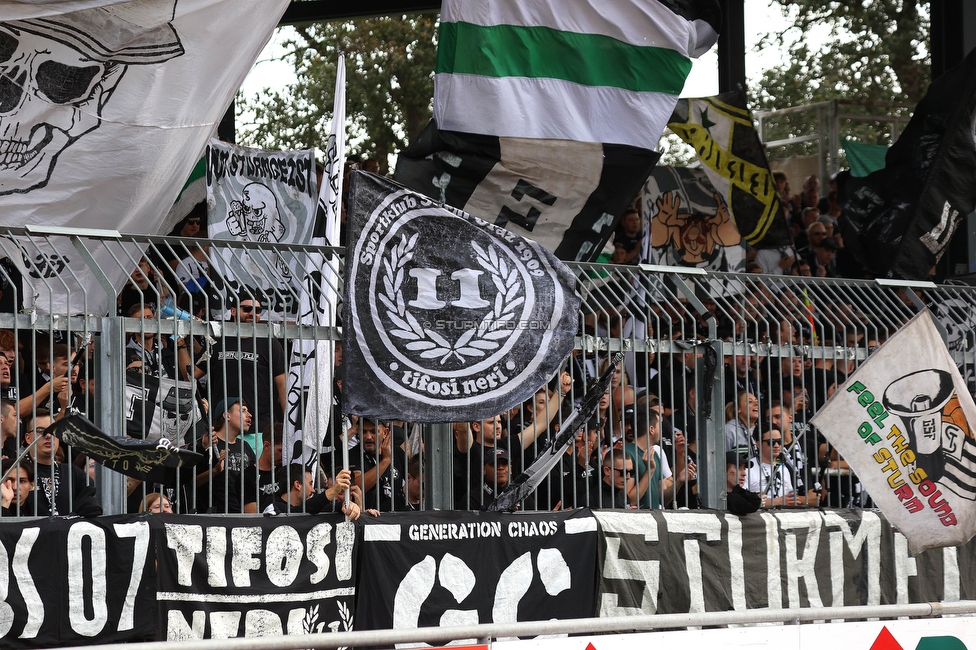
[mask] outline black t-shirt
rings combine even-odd
[[[257,480],[256,457],[251,447],[238,437],[233,444],[215,437],[209,450],[210,462],[216,465],[221,451],[226,448],[227,452],[223,471],[217,473],[212,473],[209,481],[197,487],[197,507],[199,512],[228,513],[241,513],[245,504],[257,502]],[[202,473],[209,466],[206,461],[198,466],[198,473]],[[206,449],[198,448],[199,453],[209,453]]]
[[[102,509],[97,499],[94,485],[87,485],[87,475],[80,467],[64,463],[48,465],[38,463],[36,466],[34,491],[30,494],[22,512],[38,516],[59,515],[63,516],[73,514],[88,517],[102,515]]]
[[[259,488],[258,486],[259,502],[259,512],[264,512],[267,507],[278,497],[279,487],[279,483],[277,479],[277,472],[275,469],[263,470],[259,469],[258,474]]]
[[[211,404],[217,404],[228,398],[241,398],[246,401],[254,421],[251,432],[271,433],[273,419],[282,417],[282,411],[277,402],[277,392],[273,378],[284,374],[286,366],[283,347],[279,341],[272,339],[248,337],[225,337],[216,343],[207,366]]]
[[[402,495],[406,482],[406,473],[407,461],[405,452],[395,445],[392,449],[392,457],[390,465],[371,490],[367,491],[364,495],[364,509],[376,509],[387,512],[393,511],[395,495]],[[363,451],[362,445],[358,444],[349,451],[349,471],[360,471],[365,474],[377,466],[379,458]]]

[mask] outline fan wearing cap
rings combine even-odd
[[[484,448],[483,455],[483,482],[480,490],[472,490],[468,500],[468,506],[470,510],[485,510],[494,502],[498,495],[508,486],[510,478],[510,465],[508,451],[500,447]],[[534,495],[530,495],[518,505],[518,509],[535,510]]]
[[[338,472],[331,486],[322,492],[317,492],[315,488],[313,470],[298,463],[293,463],[278,469],[276,483],[280,486],[278,496],[263,512],[267,514],[278,514],[299,513],[316,514],[342,511],[351,520],[359,519],[361,511],[359,505],[352,501],[346,507],[343,502],[345,491],[351,484],[351,473],[344,469]]]
[[[285,355],[281,344],[277,339],[249,334],[229,334],[219,338],[211,352],[208,368],[208,378],[210,389],[210,401],[214,403],[232,397],[241,397],[246,401],[252,411],[256,431],[263,434],[271,434],[273,420],[282,418],[286,404],[285,385]],[[245,287],[239,293],[237,304],[230,309],[231,320],[241,323],[254,323],[259,321],[264,307],[252,291]]]
[[[214,426],[209,449],[197,449],[209,457],[209,462],[200,466],[204,469],[197,474],[197,507],[199,512],[226,513],[257,513],[257,460],[253,450],[240,436],[250,428],[252,419],[247,405],[239,398],[229,398],[218,403],[212,414]]]
[[[743,484],[745,488],[760,495],[763,507],[804,505],[817,506],[821,495],[815,490],[802,492],[802,477],[798,474],[794,486],[794,478],[786,462],[782,450],[783,439],[781,431],[775,428],[764,427],[753,434],[754,440],[759,451],[759,455],[750,461]]]
[[[746,454],[741,454],[731,451],[726,453],[727,469],[727,493],[726,502],[728,511],[737,515],[745,515],[758,511],[763,501],[758,494],[749,491],[742,487],[746,478],[748,463],[748,458]]]

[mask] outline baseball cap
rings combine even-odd
[[[238,397],[230,397],[225,400],[220,400],[217,404],[216,408],[211,412],[211,421],[215,424],[219,418],[223,416],[233,405],[242,402],[242,399]]]
[[[486,465],[504,462],[504,463],[509,464],[509,455],[506,449],[500,448],[496,448],[486,448],[484,451],[484,464]]]

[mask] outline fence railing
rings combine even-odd
[[[970,388],[976,384],[976,290],[967,286],[701,272],[694,269],[573,264],[583,298],[576,348],[566,365],[573,389],[561,397],[557,378],[532,401],[499,415],[500,435],[488,435],[492,422],[428,424],[359,422],[343,417],[337,385],[333,396],[301,394],[298,407],[288,407],[289,372],[302,379],[302,364],[291,364],[292,352],[308,343],[339,340],[340,328],[301,324],[298,312],[302,300],[342,289],[328,272],[306,277],[307,261],[341,258],[342,249],[93,233],[41,234],[11,228],[2,245],[19,263],[0,263],[0,346],[11,372],[0,376],[0,390],[16,404],[22,425],[39,406],[56,413],[76,407],[110,435],[169,440],[211,454],[213,425],[231,427],[223,411],[231,398],[244,398],[253,423],[241,433],[253,453],[231,448],[232,463],[210,454],[200,470],[178,470],[156,481],[139,483],[64,452],[97,489],[104,512],[135,511],[157,483],[165,489],[177,511],[238,512],[255,498],[258,511],[273,498],[279,478],[291,485],[291,475],[276,476],[275,429],[300,416],[308,399],[333,408],[328,430],[318,434],[323,486],[342,468],[344,445],[357,478],[364,481],[364,507],[382,509],[466,508],[479,504],[536,457],[615,351],[625,352],[623,371],[583,434],[525,507],[547,509],[578,506],[611,507],[606,488],[615,468],[636,480],[626,503],[638,507],[725,507],[728,449],[753,459],[774,428],[785,443],[777,459],[789,468],[789,486],[773,486],[748,472],[746,479],[773,504],[801,502],[839,507],[871,505],[851,471],[809,419],[838,385],[880,345],[923,307],[931,309]],[[57,305],[98,305],[113,292],[112,313],[57,312]],[[372,467],[382,463],[384,429],[391,437],[390,465],[377,476]],[[4,432],[8,457],[26,442],[22,433]],[[484,448],[505,448],[508,458],[484,463]],[[70,301],[58,303],[64,273],[73,279]],[[27,501],[14,512],[34,514]],[[117,279],[129,277],[125,287],[116,293]],[[641,494],[640,481],[646,471],[648,488]]]

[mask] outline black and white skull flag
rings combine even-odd
[[[855,472],[864,487],[894,526],[905,536],[913,554],[931,548],[964,544],[976,534],[976,406],[929,313],[926,309],[891,337],[858,368],[811,421],[826,435]]]
[[[580,304],[574,273],[539,244],[423,196],[385,178],[357,171],[353,176],[348,209],[348,234],[343,307],[343,408],[347,413],[417,422],[469,421],[491,417],[531,397],[544,382],[553,376],[573,349]]]
[[[317,193],[314,150],[286,151],[268,151],[239,147],[216,140],[211,140],[207,152],[207,184],[208,234],[211,239],[261,243],[310,244],[315,219]],[[269,249],[225,249],[216,260],[221,274],[230,286],[245,286],[262,298],[274,318],[282,319],[286,313],[293,315],[298,304],[277,304],[283,296],[291,296],[297,292],[295,276],[304,271],[294,256],[287,258]]]
[[[0,224],[13,227],[38,226],[75,234],[70,228],[113,230],[124,233],[157,234],[171,227],[164,219],[214,129],[287,6],[289,0],[131,0],[39,1],[0,3],[0,152]],[[25,302],[43,313],[107,313],[115,299],[102,289],[75,244],[65,237],[34,235],[0,242],[23,273]],[[111,283],[120,289],[131,269],[114,260],[126,258],[95,240],[80,238]],[[130,258],[137,261],[142,252],[130,249]]]

